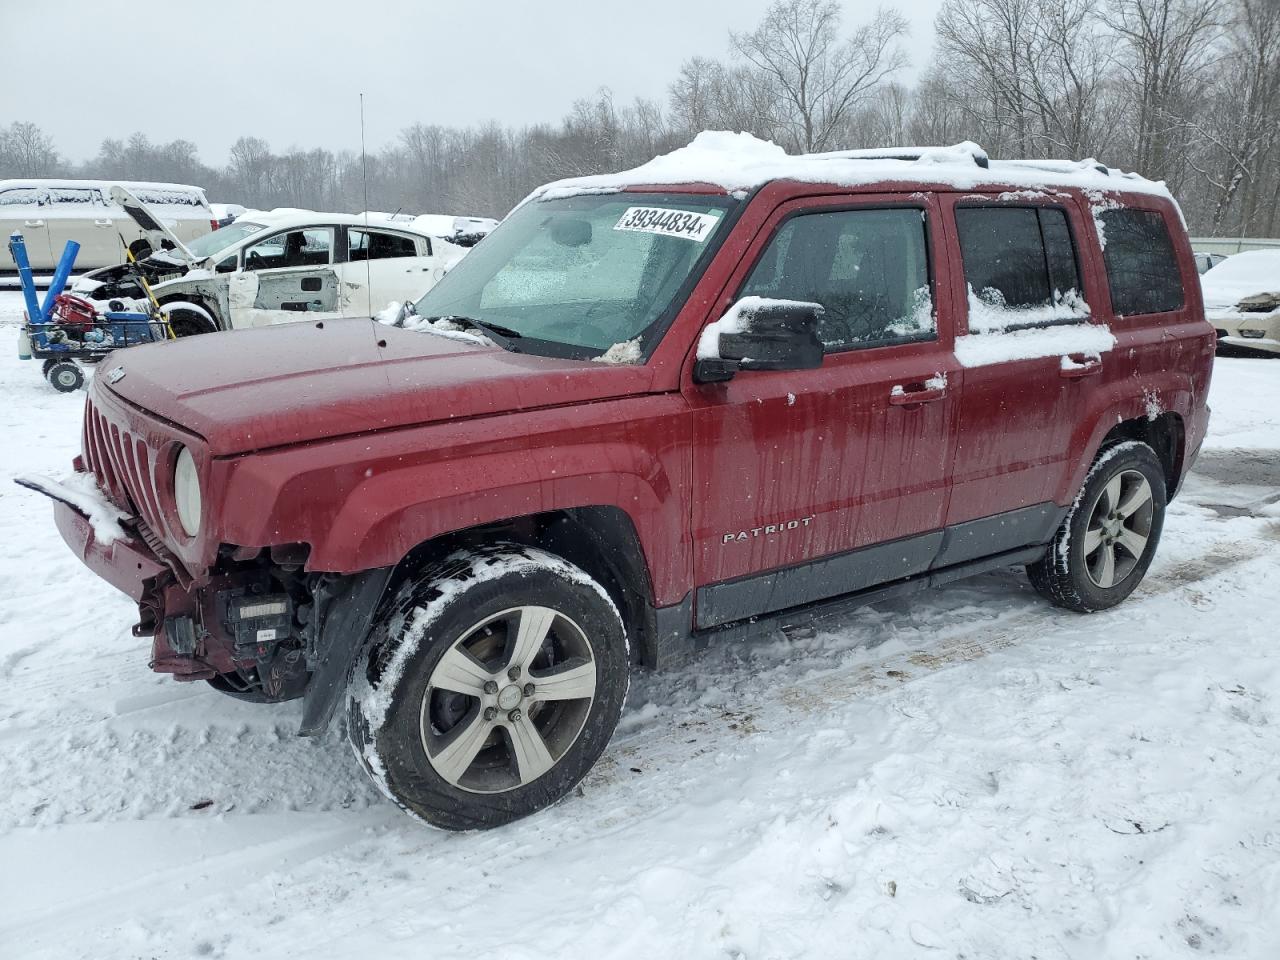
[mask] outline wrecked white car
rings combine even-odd
[[[138,262],[91,271],[76,282],[73,292],[108,307],[116,300],[124,307],[147,296],[137,277],[144,276],[178,337],[300,320],[372,315],[390,302],[418,299],[437,282],[467,251],[446,240],[423,232],[412,224],[367,223],[358,216],[292,210],[253,214],[195,240],[181,241],[126,189],[114,188],[113,197],[142,228],[146,240],[131,247]]]
[[[1206,317],[1217,331],[1220,347],[1280,355],[1280,249],[1244,251],[1231,256],[1205,273],[1201,278]]]

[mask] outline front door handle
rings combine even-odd
[[[45,221],[41,219],[24,221],[24,226],[34,228],[41,228],[45,226]]]
[[[94,225],[98,227],[112,227],[113,221],[109,219],[94,219]]]
[[[1102,369],[1102,361],[1100,357],[1087,355],[1063,356],[1059,369],[1060,376],[1067,379],[1079,379],[1100,373]]]
[[[899,385],[894,387],[889,396],[890,405],[903,406],[910,406],[939,401],[945,398],[947,394],[946,386],[929,387],[913,390],[908,390]]]

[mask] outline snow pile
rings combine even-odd
[[[639,336],[634,339],[614,344],[601,356],[592,359],[596,362],[610,364],[637,365],[643,363],[643,355]]]
[[[772,180],[780,179],[854,187],[886,182],[917,182],[972,190],[985,184],[1006,184],[1035,189],[1057,186],[1108,191],[1129,191],[1171,198],[1164,184],[1118,171],[1103,172],[1095,161],[991,161],[988,169],[978,166],[973,157],[985,154],[976,144],[965,142],[949,147],[919,148],[920,160],[874,158],[874,153],[907,153],[909,148],[890,148],[883,151],[852,151],[792,156],[776,144],[742,132],[702,131],[689,145],[659,156],[634,169],[617,173],[565,179],[538,188],[524,201],[619,191],[629,186],[704,183],[719,187],[730,193],[744,192]]]
[[[1089,306],[1075,290],[1056,295],[1054,304],[1025,307],[1007,307],[998,291],[986,289],[980,298],[968,287],[969,333],[956,338],[955,351],[958,361],[967,368],[997,363],[1062,355],[1082,354],[1088,356],[1098,356],[1114,347],[1116,341],[1108,326],[1088,322]]]
[[[697,359],[717,359],[721,358],[719,341],[721,333],[732,334],[741,333],[749,329],[751,321],[760,310],[771,307],[789,307],[800,306],[814,308],[820,312],[824,309],[820,303],[775,299],[756,296],[746,296],[737,301],[724,316],[708,324],[701,333],[697,350]]]

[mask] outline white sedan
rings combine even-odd
[[[393,301],[417,300],[466,254],[466,249],[407,224],[375,223],[358,216],[290,210],[251,214],[222,229],[185,243],[176,237],[135,198],[121,190],[120,204],[140,224],[148,245],[134,252],[140,257],[137,267],[124,264],[87,273],[71,291],[95,301],[103,308],[115,300],[136,301],[145,297],[137,276],[144,275],[179,336],[295,321],[371,315]]]
[[[1240,252],[1231,256],[1205,273],[1201,278],[1206,317],[1216,328],[1221,346],[1280,355],[1280,248]]]

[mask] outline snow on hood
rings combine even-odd
[[[1244,251],[1231,256],[1202,275],[1201,280],[1205,308],[1221,310],[1232,308],[1244,298],[1259,294],[1280,293],[1280,249]]]
[[[914,182],[972,189],[988,184],[1011,185],[1027,188],[1074,187],[1090,190],[1140,192],[1172,199],[1163,182],[1153,182],[1135,174],[1112,170],[1105,172],[1096,161],[989,161],[989,168],[979,167],[974,158],[987,156],[980,146],[968,141],[948,147],[893,148],[792,155],[773,142],[761,140],[750,134],[703,130],[689,145],[659,156],[634,169],[617,173],[565,179],[537,188],[524,202],[585,194],[618,192],[630,186],[702,183],[718,186],[728,193],[746,191],[777,179],[855,187],[884,182]],[[882,155],[920,153],[919,159],[891,159]]]

